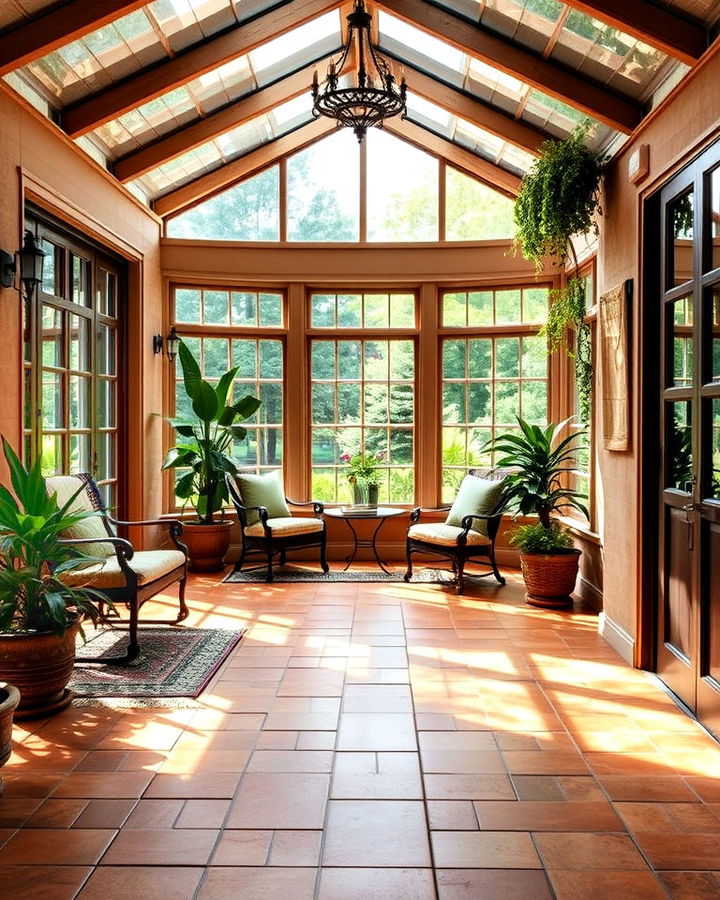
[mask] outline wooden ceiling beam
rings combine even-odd
[[[80,38],[146,5],[149,0],[74,0],[52,9],[2,33],[0,37],[0,76],[29,63],[64,45]]]
[[[604,22],[689,65],[696,62],[708,46],[708,35],[703,27],[679,16],[670,9],[642,0],[562,0],[569,6]]]
[[[113,173],[122,182],[127,182],[200,145],[251,120],[304,93],[308,92],[308,110],[311,106],[310,89],[313,72],[316,68],[325,66],[332,56],[328,56],[266,87],[262,88],[224,108],[192,123],[120,159],[114,164]]]
[[[278,161],[281,157],[295,152],[337,130],[334,121],[326,118],[319,118],[248,153],[158,198],[153,205],[154,212],[163,217],[177,214],[190,207],[228,188],[233,184],[256,173]]]
[[[173,58],[143,70],[112,87],[66,109],[62,116],[63,129],[74,139],[128,111],[178,87],[207,72],[213,70],[308,21],[339,7],[341,0],[292,0],[247,23],[232,28],[197,44]]]
[[[429,76],[405,60],[402,60],[410,91],[499,138],[507,141],[536,156],[542,143],[553,136],[537,128],[515,119],[483,101]]]
[[[521,47],[445,10],[420,0],[374,0],[374,5],[464,52],[493,66],[574,107],[624,133],[630,133],[640,120],[641,112],[639,104],[630,99],[623,97]]]
[[[384,125],[385,130],[423,150],[432,154],[475,177],[493,189],[513,199],[518,195],[521,177],[508,171],[418,124],[397,118],[387,119]]]

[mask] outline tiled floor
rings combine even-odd
[[[151,896],[168,900],[407,898],[411,900],[475,898],[508,900],[720,897],[720,749],[646,675],[627,666],[597,634],[596,616],[582,611],[558,614],[526,607],[517,575],[503,588],[473,586],[463,599],[436,585],[373,584],[221,585],[217,576],[194,577],[189,590],[193,625],[251,626],[248,635],[203,697],[200,709],[152,710],[74,709],[16,730],[16,751],[3,772],[5,791],[0,801],[0,896],[20,900],[121,900]]]

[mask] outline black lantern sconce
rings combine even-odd
[[[31,300],[37,285],[42,282],[43,261],[46,254],[37,244],[35,236],[31,230],[25,229],[23,245],[14,255],[0,249],[0,285],[7,288],[13,287],[19,270],[19,277],[23,288],[18,288],[24,296],[27,301]]]
[[[163,353],[163,345],[165,348],[165,352],[169,361],[174,362],[177,356],[178,346],[180,339],[173,325],[165,338],[160,334],[153,335],[153,352],[157,355]]]

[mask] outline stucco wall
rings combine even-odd
[[[604,519],[601,532],[604,550],[604,581],[603,598],[605,615],[634,639],[637,631],[636,608],[638,592],[639,566],[638,528],[639,522],[638,495],[640,417],[638,401],[639,311],[642,300],[641,215],[643,200],[720,133],[720,54],[716,49],[707,55],[677,93],[673,94],[644,124],[634,138],[625,145],[608,169],[605,181],[598,260],[598,295],[628,278],[633,280],[631,355],[632,447],[628,453],[604,452],[599,440],[599,461],[603,490]],[[634,186],[628,178],[628,160],[639,144],[649,145],[649,172],[642,182]],[[601,411],[599,433],[603,430]]]

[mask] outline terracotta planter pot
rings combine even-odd
[[[581,551],[573,550],[567,553],[550,555],[520,553],[521,567],[527,590],[526,599],[529,604],[545,608],[564,608],[572,605],[571,594],[575,588]]]
[[[75,643],[80,624],[79,620],[69,626],[61,637],[51,632],[32,634],[0,634],[0,681],[7,681],[16,686],[20,692],[20,701],[15,713],[15,719],[31,718],[59,711],[67,707],[72,700],[72,693],[65,688],[72,674],[75,658]]]
[[[20,700],[20,692],[14,685],[0,682],[0,767],[4,765],[10,757],[12,749],[12,729],[13,715]],[[3,784],[0,780],[0,792]]]
[[[230,519],[219,523],[209,525],[193,523],[183,523],[183,531],[182,540],[187,547],[190,558],[190,570],[197,572],[209,572],[222,570],[224,563],[224,557],[229,547],[230,541],[230,533],[233,523]]]

